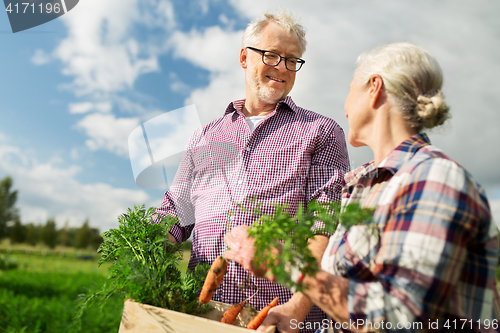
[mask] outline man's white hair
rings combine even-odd
[[[279,9],[276,13],[266,12],[264,13],[255,20],[249,24],[245,30],[242,40],[242,47],[244,48],[250,46],[255,47],[259,41],[262,30],[271,22],[275,23],[291,34],[297,37],[300,46],[301,56],[306,50],[305,28],[298,22],[300,20],[284,9]]]

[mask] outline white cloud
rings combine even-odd
[[[150,0],[146,1],[141,1],[138,5],[141,9],[140,14],[142,19],[141,22],[142,23],[149,27],[158,28],[156,27],[165,28],[168,30],[174,29],[177,25],[177,21],[175,15],[174,7],[171,1],[159,0]]]
[[[43,65],[49,63],[51,60],[51,56],[41,49],[37,49],[33,55],[31,59],[32,63],[36,65]]]
[[[192,105],[165,113],[144,123],[144,129],[146,133],[151,151],[154,161],[159,161],[169,157],[183,152],[192,133],[201,126],[195,105]]]
[[[67,220],[72,226],[80,226],[84,219],[89,218],[91,226],[98,227],[101,231],[117,227],[117,216],[125,212],[127,208],[137,204],[144,203],[148,204],[149,197],[144,191],[119,188],[114,188],[110,185],[101,183],[83,184],[77,181],[76,177],[82,170],[77,166],[62,167],[48,162],[40,162],[28,156],[26,151],[11,145],[4,138],[0,143],[0,173],[10,175],[14,180],[14,187],[19,193],[17,206],[20,210],[23,223],[31,222],[44,223],[50,217],[54,217],[60,228]]]
[[[119,117],[112,113],[111,114],[112,106],[111,102],[91,102],[69,103],[69,112],[72,114],[87,114],[78,121],[75,127],[83,132],[88,137],[84,144],[92,151],[103,150],[124,157],[129,158],[129,152],[128,139],[131,132],[143,122],[158,116],[166,114],[164,110],[144,107],[142,104],[133,102],[126,98],[115,96],[113,101],[122,112],[138,115],[135,117]],[[81,154],[77,148],[73,148],[70,152],[70,155],[73,160],[78,160]]]
[[[244,98],[244,73],[239,63],[239,54],[241,43],[242,31],[224,30],[220,27],[216,26],[208,28],[203,31],[192,30],[188,33],[177,31],[168,43],[173,49],[174,56],[187,60],[200,67],[210,72],[210,82],[208,86],[193,90],[186,102],[187,105],[195,104],[200,115],[201,124],[204,124],[222,115],[231,100]]]
[[[201,123],[206,124],[212,120],[221,117],[224,113],[229,103],[234,100],[245,98],[244,74],[242,68],[235,68],[235,69],[213,74],[210,82],[208,86],[203,88],[195,89],[186,100],[186,104],[195,104],[199,113]]]
[[[175,20],[172,6],[169,1],[159,1],[140,2],[136,0],[88,0],[78,4],[78,10],[70,12],[61,18],[68,28],[68,37],[61,42],[53,54],[64,63],[63,74],[75,77],[72,86],[77,94],[85,94],[95,92],[115,92],[132,88],[136,78],[142,74],[159,70],[158,55],[162,51],[153,43],[149,43],[134,37],[135,28],[139,25],[160,27],[166,29],[175,26]]]
[[[94,109],[94,104],[91,102],[84,102],[80,103],[70,103],[69,106],[69,112],[72,114],[81,114],[86,113]]]
[[[82,102],[80,103],[70,103],[69,106],[69,112],[72,114],[82,114],[87,113],[94,110],[104,113],[110,112],[112,108],[112,107],[111,103],[107,102],[100,102],[96,103],[90,102]]]
[[[173,47],[174,56],[180,58],[187,60],[204,69],[214,72],[228,71],[228,67],[239,66],[239,54],[241,42],[242,31],[228,31],[218,26],[213,26],[200,31],[193,29],[188,33],[180,31],[174,32],[169,41],[169,45]]]
[[[128,136],[133,129],[140,125],[138,118],[117,118],[111,114],[94,113],[86,116],[78,122],[77,127],[85,132],[89,138],[86,142],[86,145],[92,150],[103,149],[122,156],[128,156],[128,148],[127,144],[128,140]]]
[[[187,93],[190,91],[190,87],[180,79],[176,73],[173,72],[169,74],[170,80],[170,87],[172,91],[182,93]]]
[[[135,180],[137,185],[144,188],[155,189],[165,189],[165,184],[164,180],[166,175],[168,185],[170,185],[180,162],[180,158],[185,150],[192,133],[201,127],[199,118],[195,105],[190,105],[163,114],[147,121],[141,127],[137,127],[128,137],[128,141],[129,155]]]
[[[76,148],[72,148],[70,151],[70,155],[71,159],[75,161],[76,160],[78,160],[81,156],[81,155],[78,149]]]
[[[198,4],[200,5],[202,12],[203,15],[206,15],[209,9],[209,6],[210,0],[198,0]]]
[[[153,107],[148,107],[138,102],[133,101],[125,97],[115,96],[114,100],[121,111],[129,114],[136,115],[142,119],[147,120],[157,116],[166,112],[165,110],[160,109]]]
[[[230,21],[226,15],[222,14],[220,15],[219,16],[219,20],[222,24],[226,25],[230,23]]]

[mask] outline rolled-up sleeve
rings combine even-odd
[[[156,214],[152,217],[155,222],[159,222],[162,217],[169,216],[176,217],[179,221],[171,228],[170,232],[180,244],[189,238],[194,227],[195,219],[195,214],[194,207],[191,200],[191,190],[193,171],[194,168],[192,158],[194,135],[200,135],[195,133],[192,137],[188,146],[182,157],[180,164],[170,190],[166,191],[161,205],[155,210]]]

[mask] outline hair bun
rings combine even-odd
[[[420,95],[417,99],[417,114],[424,124],[424,127],[431,128],[443,124],[444,122],[449,116],[448,112],[449,110],[448,106],[444,103],[444,97],[441,90],[436,91]]]

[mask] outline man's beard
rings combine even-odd
[[[283,96],[283,90],[280,90],[264,85],[259,79],[257,72],[250,73],[247,70],[248,80],[249,84],[252,90],[260,101],[270,104],[277,104],[281,100],[287,96]]]

